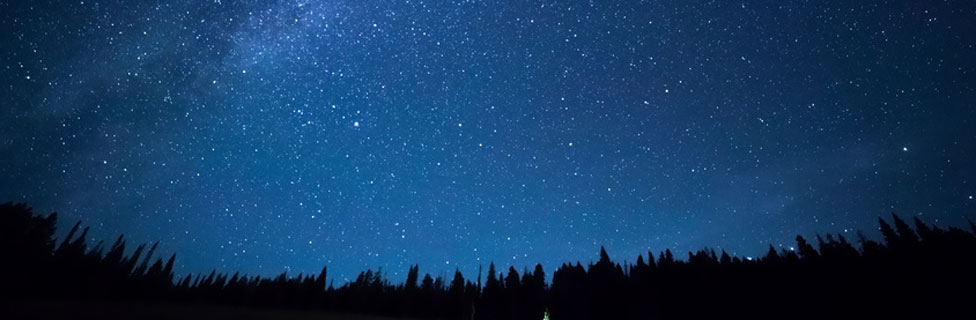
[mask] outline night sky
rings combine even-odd
[[[125,232],[130,244],[161,241],[159,253],[178,255],[176,272],[238,271],[262,275],[319,271],[326,264],[337,286],[363,270],[381,268],[392,281],[401,282],[410,264],[436,276],[459,269],[469,278],[489,262],[518,269],[542,263],[549,275],[563,261],[594,261],[602,244],[615,259],[633,261],[638,254],[672,248],[678,257],[707,246],[744,256],[759,256],[771,245],[789,249],[796,234],[841,233],[855,240],[858,229],[877,240],[877,218],[895,213],[941,225],[959,225],[976,216],[976,3],[970,1],[584,1],[200,1],[0,1],[0,201],[25,201],[39,213],[60,212],[60,235],[78,219],[91,228],[90,241],[111,240]]]

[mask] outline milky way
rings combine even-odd
[[[16,1],[0,1],[0,201],[26,201],[43,213],[59,211],[61,235],[77,219],[92,227],[91,240],[111,240],[122,232],[134,243],[161,241],[159,252],[178,253],[178,273],[239,270],[251,274],[317,272],[325,264],[338,284],[362,270],[378,268],[398,282],[412,263],[437,276],[458,269],[471,278],[489,262],[521,269],[541,262],[549,273],[561,262],[594,260],[602,244],[614,258],[633,261],[639,254],[671,248],[680,253],[709,246],[745,256],[761,254],[770,245],[788,249],[795,234],[842,233],[855,240],[857,230],[877,239],[876,220],[893,212],[945,226],[976,218],[976,75],[976,6],[971,1],[882,3],[855,1],[698,2],[694,1],[170,1]]]

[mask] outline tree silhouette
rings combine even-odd
[[[663,250],[655,261],[653,252],[636,257],[636,264],[617,264],[602,246],[594,264],[564,263],[552,273],[551,286],[541,264],[519,273],[513,265],[503,274],[490,262],[483,287],[479,270],[478,283],[467,281],[458,269],[449,279],[426,274],[419,280],[419,265],[410,266],[403,284],[391,284],[380,269],[360,272],[355,280],[337,287],[329,284],[325,267],[317,274],[280,275],[270,278],[214,271],[204,274],[176,276],[177,256],[154,258],[160,243],[138,245],[128,255],[126,238],[120,235],[111,245],[88,245],[88,229],[77,222],[60,242],[54,239],[57,215],[37,216],[24,204],[0,204],[0,247],[3,260],[0,270],[9,276],[0,290],[5,299],[77,299],[85,301],[141,301],[307,309],[428,319],[542,319],[624,319],[777,316],[801,314],[805,317],[845,317],[851,315],[894,318],[917,314],[934,318],[933,309],[952,315],[967,314],[976,284],[976,234],[959,228],[930,226],[913,216],[913,228],[898,216],[892,216],[893,227],[879,218],[884,243],[873,241],[858,233],[858,247],[848,241],[843,234],[816,235],[817,249],[801,236],[796,236],[796,250],[777,249],[771,244],[762,259],[742,258],[708,248],[688,253],[687,260],[676,260],[670,249]]]

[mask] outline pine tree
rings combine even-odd
[[[520,282],[519,275],[514,267],[509,267],[508,274],[505,278],[505,288],[507,292],[514,293],[518,291],[520,287]]]
[[[913,217],[913,223],[915,224],[917,232],[922,242],[923,241],[930,242],[936,237],[936,235],[932,228],[931,228],[923,222],[917,217]]]
[[[465,281],[462,275],[458,269],[456,269],[454,276],[450,284],[449,290],[452,295],[463,295],[464,291]]]
[[[879,228],[884,238],[885,243],[889,247],[894,247],[898,245],[899,239],[898,235],[892,228],[889,224],[879,217],[878,219],[879,223]]]
[[[610,264],[612,263],[604,247],[602,246],[601,245],[600,252],[600,258],[598,262],[598,264]]]
[[[497,290],[500,286],[499,282],[496,276],[495,266],[492,261],[489,266],[488,273],[485,284],[485,291],[486,295],[489,291]]]
[[[326,289],[327,271],[327,267],[324,266],[321,271],[315,282],[315,288],[318,293],[324,293]]]
[[[723,249],[721,252],[720,263],[723,265],[727,265],[731,264],[732,260],[731,258],[725,250]]]
[[[919,242],[919,238],[917,234],[911,229],[907,223],[906,223],[896,215],[892,214],[894,224],[900,241],[902,245],[909,246],[913,246]]]
[[[773,263],[777,263],[780,261],[780,257],[775,249],[772,245],[769,245],[768,251],[764,259],[768,262]]]
[[[434,280],[428,272],[424,277],[421,284],[421,291],[428,293],[433,292],[434,288],[435,288],[434,284]]]
[[[417,288],[417,284],[419,271],[419,265],[414,265],[409,268],[407,277],[404,285],[405,289],[409,292],[414,290]]]
[[[819,258],[819,254],[816,249],[805,240],[802,236],[798,235],[796,238],[797,246],[799,253],[800,258],[806,260],[813,260]]]

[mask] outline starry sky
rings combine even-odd
[[[178,253],[177,272],[238,271],[261,275],[318,271],[326,264],[337,285],[363,270],[380,268],[393,281],[402,281],[409,264],[438,276],[459,269],[470,278],[491,261],[518,269],[542,263],[549,275],[560,262],[595,260],[602,244],[615,259],[633,261],[638,254],[670,248],[680,253],[709,246],[747,257],[762,254],[771,245],[788,249],[796,234],[842,233],[853,239],[857,230],[877,239],[877,217],[894,213],[943,225],[958,225],[976,217],[976,28],[976,3],[969,1],[378,1],[274,0],[78,1],[0,1],[0,201],[27,201],[39,212],[60,212],[62,235],[76,220],[92,227],[91,240],[110,240],[124,232],[132,243],[160,241],[160,254]]]

